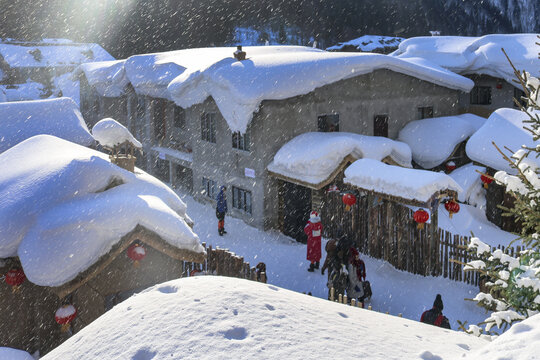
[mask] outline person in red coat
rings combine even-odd
[[[310,272],[314,272],[314,270],[319,268],[319,265],[321,257],[321,237],[323,229],[320,219],[319,214],[315,211],[310,212],[310,218],[304,230],[308,238],[307,243],[307,260],[310,261],[310,266],[308,270]]]

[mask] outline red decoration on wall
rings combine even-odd
[[[497,81],[496,86],[496,88],[500,90],[501,89],[503,88],[503,85],[501,81]]]
[[[8,285],[12,286],[12,292],[18,292],[23,282],[25,281],[26,277],[23,270],[19,268],[15,268],[8,271],[5,277],[5,280]]]
[[[64,305],[57,310],[55,314],[55,319],[57,323],[61,325],[61,332],[65,332],[69,330],[71,322],[76,318],[77,314],[77,309],[72,305]]]
[[[144,247],[138,243],[134,243],[136,244],[133,244],[128,248],[127,253],[128,257],[134,261],[133,265],[136,267],[139,266],[139,262],[144,259],[146,255],[146,251]]]
[[[424,225],[429,219],[429,213],[423,209],[416,210],[413,216],[414,220],[418,223],[417,228],[418,229],[424,229]]]
[[[481,180],[483,183],[484,188],[486,188],[486,190],[491,182],[492,184],[493,179],[492,178],[485,175],[481,175]]]
[[[449,215],[450,219],[451,219],[454,213],[458,213],[460,209],[460,205],[454,200],[450,200],[445,203],[445,208],[449,213]]]
[[[446,166],[446,172],[449,173],[456,169],[456,164],[452,161],[448,161],[450,162],[447,162],[445,166]]]
[[[351,206],[355,204],[357,200],[355,195],[351,193],[345,193],[342,198],[342,199],[343,202],[346,206],[345,210],[348,211],[350,210]]]

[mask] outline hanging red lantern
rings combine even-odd
[[[73,305],[67,304],[61,307],[56,311],[55,315],[55,319],[57,323],[61,325],[61,332],[65,332],[69,330],[71,322],[76,318],[77,314],[77,309]]]
[[[136,244],[133,244],[128,248],[127,253],[128,257],[134,261],[133,264],[135,267],[139,267],[139,262],[144,259],[146,255],[146,251],[144,247],[138,243],[134,243]]]
[[[5,280],[8,285],[12,286],[12,292],[18,292],[23,282],[25,281],[26,277],[22,269],[19,268],[15,268],[8,271],[5,277]]]
[[[501,89],[503,88],[503,85],[501,81],[497,81],[496,86],[496,88],[500,90]]]
[[[450,201],[445,202],[445,208],[449,213],[449,215],[450,219],[451,219],[454,213],[458,213],[460,209],[460,205],[454,200],[450,200]]]
[[[481,176],[481,180],[485,189],[488,189],[489,184],[494,180],[492,178],[482,174]]]
[[[456,164],[452,161],[448,161],[450,162],[447,162],[445,166],[446,166],[446,172],[449,173],[456,169]]]
[[[345,210],[348,211],[350,210],[351,206],[355,204],[357,200],[355,195],[351,193],[345,193],[342,198],[343,203],[346,205]]]
[[[417,229],[424,229],[424,225],[429,219],[429,213],[423,209],[416,210],[413,216],[414,220],[418,223],[417,225]]]

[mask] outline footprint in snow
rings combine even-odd
[[[246,329],[242,327],[234,327],[230,329],[223,332],[224,337],[230,340],[243,340],[247,337],[248,333]]]

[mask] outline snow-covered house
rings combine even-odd
[[[75,43],[65,39],[45,39],[38,42],[16,41],[12,40],[0,41],[0,86],[10,90],[18,96],[19,100],[32,100],[64,96],[71,97],[74,101],[79,102],[79,86],[72,73],[81,63],[114,60],[112,56],[100,46],[96,44]],[[36,89],[31,94],[24,90],[29,87]],[[17,101],[11,100],[8,96],[8,101]]]
[[[346,42],[341,42],[336,45],[327,48],[326,51],[360,52],[368,52],[388,54],[396,50],[401,42],[406,39],[399,37],[372,35],[364,35],[360,37]]]
[[[526,130],[528,117],[526,113],[515,109],[504,108],[494,111],[482,127],[471,136],[466,145],[466,151],[469,158],[475,162],[485,167],[487,174],[493,176],[496,171],[503,170],[510,174],[516,174],[516,169],[511,168],[509,164],[493,144],[507,155],[511,155],[507,149],[511,149],[512,153],[518,150],[524,145],[534,148],[539,145],[539,141],[533,141],[531,133]],[[493,181],[488,186],[486,194],[486,215],[489,220],[507,231],[515,231],[517,226],[512,217],[502,217],[503,212],[497,205],[512,207],[513,199],[505,190],[503,186],[498,185]]]
[[[186,213],[186,206],[171,189],[153,177],[137,169],[132,173],[112,164],[107,155],[50,135],[39,135],[28,139],[0,154],[0,168],[11,170],[0,173],[0,273],[6,275],[6,281],[0,284],[0,304],[3,314],[0,320],[1,345],[44,354],[66,339],[55,320],[54,312],[64,304],[74,305],[78,315],[72,322],[73,330],[78,331],[116,304],[135,292],[154,284],[182,276],[182,261],[203,262],[206,252],[191,228],[192,222]],[[140,265],[135,267],[132,260],[140,260]]]
[[[404,59],[422,58],[449,70],[468,77],[474,81],[475,85],[469,94],[461,94],[460,107],[465,112],[471,112],[487,118],[495,110],[503,107],[518,108],[512,98],[521,99],[523,93],[521,85],[515,82],[516,78],[513,69],[501,49],[505,50],[516,69],[529,72],[533,76],[539,76],[540,62],[538,55],[538,47],[534,44],[538,41],[537,34],[495,34],[479,37],[443,36],[409,38],[403,41],[392,55]]]
[[[343,131],[359,134],[396,138],[400,129],[410,121],[417,120],[420,113],[438,116],[457,114],[460,93],[470,91],[474,82],[439,67],[428,65],[419,60],[400,59],[380,54],[334,53],[298,46],[244,47],[248,58],[242,62],[233,58],[234,48],[188,49],[164,53],[132,56],[121,65],[112,63],[90,70],[91,65],[86,65],[85,73],[94,89],[103,84],[102,93],[126,88],[126,77],[136,94],[127,107],[128,119],[125,124],[136,137],[142,140],[148,171],[165,181],[192,190],[199,199],[213,201],[220,184],[228,184],[231,213],[259,227],[278,227],[279,180],[268,176],[267,167],[281,147],[297,136],[309,132]]]
[[[0,153],[33,136],[41,134],[46,134],[51,135],[85,146],[92,146],[95,142],[87,127],[76,103],[71,98],[58,98],[54,99],[27,101],[23,101],[0,103]]]

